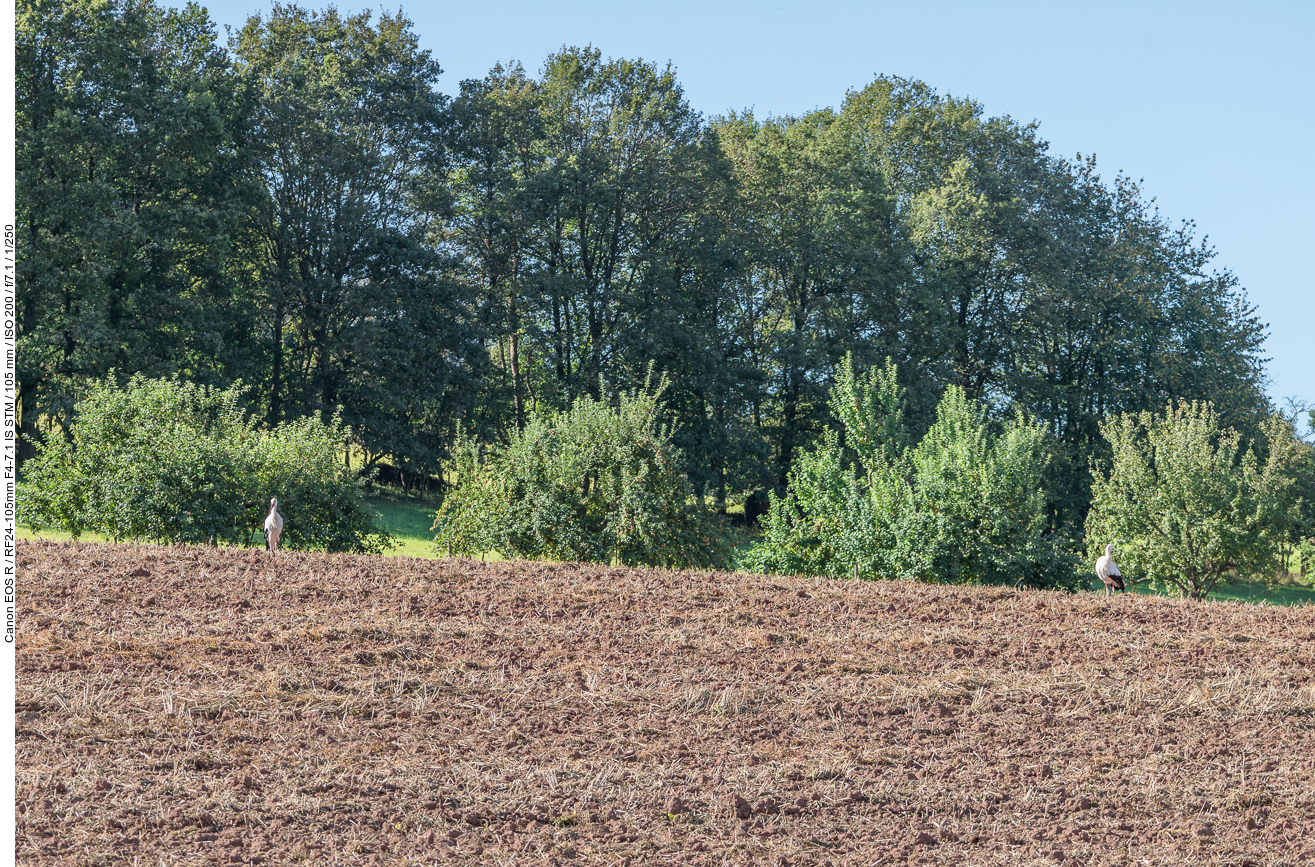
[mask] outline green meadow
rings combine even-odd
[[[439,558],[441,554],[432,540],[432,526],[436,504],[384,488],[382,494],[369,498],[367,502],[376,515],[378,523],[393,535],[395,543],[384,556],[428,558]],[[1238,582],[1217,589],[1209,595],[1212,600],[1288,606],[1315,604],[1315,589],[1291,574],[1271,585],[1260,582]],[[17,528],[18,539],[71,540],[70,533],[52,530],[35,531],[21,523]],[[736,544],[737,555],[741,557],[753,547],[754,538],[746,533]],[[1134,585],[1130,592],[1140,595],[1165,595],[1145,585]],[[85,533],[81,538],[85,541],[109,541],[97,534]],[[1093,574],[1088,589],[1099,592],[1100,586]],[[491,561],[503,559],[495,552],[488,552],[485,558]]]

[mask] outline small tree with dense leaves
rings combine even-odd
[[[660,396],[666,384],[619,394],[617,406],[582,395],[568,411],[543,414],[511,434],[508,445],[484,450],[466,437],[458,443],[455,466],[456,484],[435,517],[438,548],[459,554],[477,554],[494,549],[509,557],[676,567],[727,567],[731,554],[712,515],[680,469],[681,453],[671,445],[671,430],[661,422]]]
[[[248,544],[262,524],[271,496],[277,496],[287,521],[282,540],[286,546],[341,551],[379,552],[390,542],[387,534],[376,529],[363,497],[360,479],[339,460],[347,433],[336,418],[331,424],[312,417],[291,421],[270,430],[259,429],[241,407],[241,384],[222,390],[176,380],[151,380],[137,374],[121,389],[112,377],[93,385],[77,404],[71,440],[52,435],[29,465],[19,499],[20,518],[35,528],[56,527],[77,537],[88,531],[119,539],[171,542]]]
[[[937,420],[915,446],[903,422],[903,396],[893,363],[857,376],[849,358],[838,370],[830,405],[844,432],[829,431],[819,447],[802,454],[792,471],[785,498],[773,497],[762,544],[750,555],[753,567],[769,572],[900,578],[949,583],[1011,583],[1053,587],[1073,587],[1073,565],[1069,556],[1043,535],[1045,520],[1041,481],[1047,458],[1045,431],[1019,416],[1006,424],[1002,435],[992,433],[983,412],[956,386],[948,388],[937,410]]]
[[[1273,576],[1281,547],[1299,516],[1296,480],[1301,450],[1290,423],[1275,415],[1265,426],[1265,441],[1248,444],[1235,430],[1221,427],[1219,416],[1208,402],[1168,405],[1163,413],[1124,414],[1103,422],[1100,429],[1113,450],[1108,466],[1094,475],[1092,508],[1086,521],[1086,536],[1092,559],[1109,543],[1116,544],[1124,574],[1142,575],[1153,584],[1201,600],[1220,583],[1227,583],[1234,577]]]

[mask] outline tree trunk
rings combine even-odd
[[[273,322],[273,339],[271,367],[271,381],[267,422],[270,428],[276,427],[281,419],[281,383],[283,360],[283,331],[284,303],[280,300],[275,303]]]
[[[519,354],[520,350],[517,331],[513,330],[509,336],[510,352],[510,365],[512,380],[512,388],[515,419],[518,430],[523,430],[525,425],[525,413],[522,399],[521,378],[519,362]],[[513,319],[515,318],[513,305]]]
[[[28,384],[19,379],[16,404],[19,439],[16,450],[16,468],[20,473],[25,460],[35,457],[38,434],[35,384]]]
[[[17,378],[17,394],[16,407],[19,438],[16,451],[17,470],[21,470],[23,464],[27,459],[35,457],[38,432],[37,387],[41,379],[39,375],[25,379],[21,377]],[[36,320],[36,303],[30,296],[24,300],[18,334],[20,336],[32,332]]]

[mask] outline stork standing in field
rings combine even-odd
[[[278,498],[272,498],[269,514],[264,522],[264,532],[268,550],[276,553],[281,534],[284,527],[284,519],[278,512]]]
[[[1113,561],[1112,556],[1114,549],[1113,544],[1108,544],[1102,557],[1098,558],[1096,566],[1096,574],[1104,584],[1107,596],[1112,594],[1114,589],[1124,591],[1126,588],[1118,566]]]

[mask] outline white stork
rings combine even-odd
[[[276,497],[271,499],[270,511],[264,523],[264,531],[267,547],[270,552],[276,552],[282,531],[284,527],[284,519],[278,512],[278,501]]]
[[[1104,584],[1107,596],[1112,594],[1114,589],[1122,591],[1126,590],[1124,582],[1119,568],[1113,561],[1112,556],[1114,549],[1114,544],[1107,544],[1105,554],[1098,559],[1096,566],[1096,574]]]

